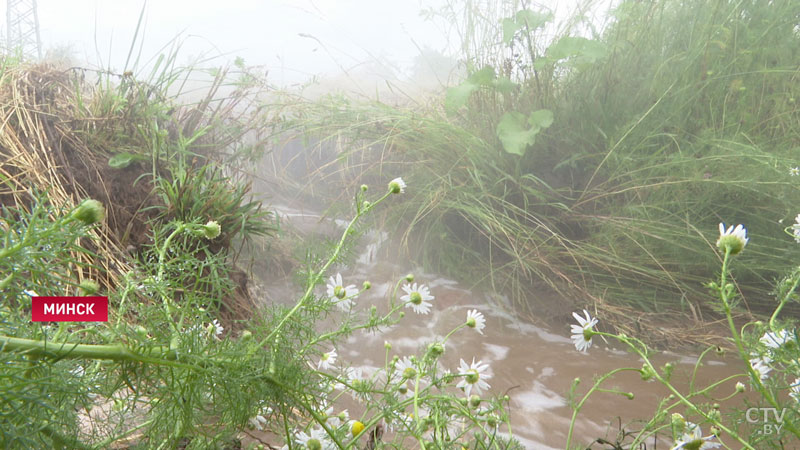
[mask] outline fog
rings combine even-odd
[[[141,1],[83,0],[39,0],[37,4],[43,54],[47,57],[110,70],[117,73],[134,68],[136,72],[145,73],[160,54],[179,45],[179,63],[191,64],[201,60],[220,66],[240,56],[249,65],[261,66],[268,72],[271,85],[283,87],[346,75],[357,89],[368,91],[375,85],[364,80],[404,79],[419,76],[421,59],[429,66],[445,62],[444,67],[428,68],[431,83],[446,84],[448,80],[441,77],[452,69],[449,59],[458,54],[460,42],[452,23],[426,18],[424,12],[438,10],[448,5],[445,0],[421,1],[319,0],[230,0],[225,2],[197,0]],[[575,1],[553,1],[530,5],[534,8],[550,8],[559,16],[574,7]],[[139,37],[135,38],[142,7],[144,11]],[[0,29],[5,44],[6,20]],[[0,10],[5,18],[7,3],[3,1]],[[130,63],[127,58],[135,40],[135,46]],[[444,60],[432,61],[440,55],[447,55]],[[139,56],[139,64],[132,63]]]

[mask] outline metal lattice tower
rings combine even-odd
[[[18,52],[24,59],[41,59],[41,44],[38,19],[37,4],[36,0],[7,0],[7,51],[13,53]]]

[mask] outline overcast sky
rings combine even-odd
[[[179,37],[183,43],[179,55],[179,63],[188,62],[201,55],[223,55],[214,65],[222,65],[238,56],[243,57],[248,64],[266,66],[273,84],[286,85],[307,81],[311,75],[333,75],[355,69],[361,64],[379,61],[408,72],[421,47],[445,53],[459,43],[448,42],[446,25],[425,20],[419,13],[424,8],[438,8],[449,0],[152,0],[146,3],[142,55],[143,61],[155,59],[172,40]],[[113,69],[116,73],[122,73],[144,0],[37,0],[43,50],[67,49],[77,63]],[[535,4],[552,5],[557,17],[572,9],[578,0],[543,0]],[[0,0],[0,12],[5,19],[7,2]],[[2,20],[0,29],[5,37],[6,20]]]
[[[314,74],[331,74],[375,58],[383,58],[403,66],[409,66],[418,52],[414,40],[420,46],[442,51],[446,45],[445,35],[436,25],[419,17],[420,3],[416,0],[223,0],[164,0],[146,2],[143,58],[148,59],[158,55],[161,48],[178,35],[184,40],[180,55],[187,60],[201,54],[226,54],[225,59],[241,56],[250,64],[266,65],[278,84],[299,82]],[[69,48],[75,58],[122,72],[143,2],[134,0],[38,0],[40,30],[44,49]],[[426,6],[442,3],[437,1],[425,1]],[[1,7],[4,18],[6,13],[4,0]],[[2,34],[6,34],[4,19]]]

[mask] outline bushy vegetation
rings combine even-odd
[[[456,332],[483,332],[484,316],[474,309],[446,336],[427,342],[417,355],[398,355],[386,343],[384,365],[371,372],[337,363],[337,343],[357,332],[376,332],[431,309],[434,294],[411,274],[396,280],[383,305],[363,306],[356,300],[372,283],[350,284],[335,272],[365,215],[380,213],[421,261],[502,293],[511,292],[524,308],[530,286],[541,284],[591,302],[602,319],[576,315],[572,339],[578,350],[588,350],[596,337],[619,341],[642,359],[642,367],[620,368],[597,378],[585,393],[576,379],[570,397],[574,421],[591,395],[599,391],[635,396],[603,385],[618,373],[632,370],[672,392],[636,433],[626,433],[613,446],[634,448],[659,432],[671,433],[675,448],[700,448],[719,439],[749,448],[779,447],[797,438],[799,335],[783,315],[794,306],[800,273],[795,269],[798,253],[787,233],[798,236],[800,224],[790,227],[798,197],[798,69],[800,5],[795,2],[621,2],[602,24],[585,18],[592,5],[586,4],[558,28],[551,13],[521,3],[471,2],[428,12],[431,19],[456,24],[467,76],[425,107],[401,107],[331,96],[310,103],[289,94],[264,100],[265,81],[238,60],[232,69],[205,70],[207,92],[190,101],[183,95],[197,69],[177,67],[175,52],[158,60],[149,74],[59,69],[4,59],[0,77],[0,157],[0,296],[0,445],[4,448],[101,448],[126,444],[147,448],[235,448],[243,430],[270,431],[285,448],[520,448],[509,431],[508,396],[491,396],[487,364],[474,360],[449,369],[439,360]],[[235,265],[235,246],[249,238],[271,234],[277,229],[259,202],[252,199],[238,163],[261,152],[269,132],[335,144],[340,165],[323,166],[314,174],[346,181],[331,199],[346,199],[350,221],[328,252],[307,251],[306,266],[299,271],[303,293],[291,304],[254,305]],[[673,366],[655,367],[647,341],[664,325],[667,311],[699,322],[710,313],[723,321],[745,370],[708,385],[678,390],[671,381]],[[107,294],[112,305],[109,323],[44,325],[30,321],[31,296]],[[743,393],[748,383],[756,394],[755,404],[784,412],[773,435],[752,426],[745,412],[724,417],[715,403]],[[740,322],[739,311],[771,312],[766,320]],[[716,230],[719,222],[747,223],[751,236],[741,227]],[[347,397],[361,405],[348,413],[336,402]],[[625,321],[634,311],[655,313],[646,320]],[[567,449],[579,440],[570,429]],[[605,332],[608,322],[624,332]]]
[[[370,373],[336,363],[336,343],[356,332],[377,332],[401,321],[406,310],[427,314],[434,296],[410,274],[398,280],[384,308],[359,306],[355,298],[371,286],[367,279],[359,289],[331,273],[354,241],[358,221],[394,194],[403,193],[406,184],[397,177],[382,194],[369,195],[365,185],[357,190],[352,219],[329,253],[307,252],[307,266],[301,270],[304,293],[292,304],[257,304],[249,298],[246,275],[237,270],[235,246],[253,237],[271,235],[276,229],[270,213],[248,196],[249,184],[241,175],[239,162],[259,153],[259,134],[273,116],[258,107],[258,95],[266,86],[238,60],[233,75],[216,69],[198,103],[189,102],[174,85],[200,69],[174,67],[174,53],[158,61],[147,82],[132,74],[68,70],[7,60],[0,78],[3,132],[0,136],[0,194],[3,204],[0,219],[0,360],[0,448],[12,448],[239,448],[243,430],[263,430],[273,433],[260,447],[283,443],[285,448],[404,448],[410,445],[441,448],[510,449],[519,447],[501,428],[508,425],[507,398],[489,397],[487,365],[477,361],[447,370],[439,361],[452,334],[465,328],[484,328],[483,316],[475,310],[447,336],[430,342],[420,355],[395,355],[387,345],[385,367]],[[110,299],[108,323],[32,322],[32,297],[104,295]],[[351,418],[346,409],[333,413],[333,402],[344,394],[365,403]]]
[[[658,313],[660,325],[667,311],[691,314],[696,321],[720,316],[704,299],[703,281],[712,275],[718,260],[708,251],[714,238],[708,233],[721,221],[744,221],[760,233],[736,279],[750,309],[764,312],[772,306],[771,284],[798,255],[796,249],[784,245],[783,221],[792,221],[799,194],[789,169],[797,165],[798,134],[798,5],[794,2],[688,2],[662,0],[650,2],[622,2],[602,21],[589,19],[597,4],[583,3],[570,18],[556,27],[552,14],[516,2],[452,4],[430,16],[458,26],[467,78],[429,106],[399,107],[332,97],[314,102],[292,101],[294,114],[286,129],[312,135],[337,149],[346,178],[356,183],[379,172],[402,167],[416,188],[392,217],[404,237],[417,237],[410,250],[429,265],[512,295],[523,309],[529,301],[530,286],[543,283],[571,297],[584,298],[617,317],[615,324],[629,330],[630,311]]]

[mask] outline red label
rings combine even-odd
[[[36,296],[32,298],[32,322],[45,322],[49,321],[62,322],[108,322],[108,298],[104,296],[70,297],[62,296],[58,297]]]

